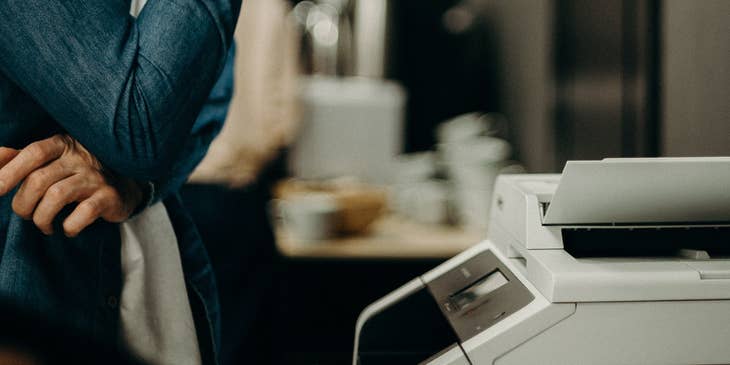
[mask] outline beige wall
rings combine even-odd
[[[662,114],[663,123],[661,134],[662,154],[669,156],[713,155],[730,155],[730,0],[707,0],[699,1],[677,0],[665,0],[662,4],[663,41]]]

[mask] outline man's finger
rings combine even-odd
[[[93,194],[93,187],[86,183],[87,181],[82,175],[74,175],[50,186],[32,214],[34,223],[43,233],[48,234],[54,233],[52,225],[53,220],[63,207],[74,202],[82,200]]]
[[[63,223],[63,229],[67,237],[75,237],[84,229],[96,221],[105,212],[110,201],[107,190],[99,190],[88,198],[80,202],[78,206],[74,210],[66,219]]]
[[[5,147],[0,147],[0,168],[6,164],[16,156],[21,151],[16,149]]]
[[[43,197],[50,186],[72,175],[72,171],[64,167],[61,161],[57,160],[52,162],[48,165],[34,171],[28,175],[15,195],[12,202],[12,207],[16,214],[26,219],[30,219],[38,204]]]
[[[23,149],[10,161],[0,169],[0,195],[5,195],[23,180],[27,176],[33,171],[53,160],[59,157],[64,151],[66,145],[62,136],[57,135],[46,139],[32,143]]]

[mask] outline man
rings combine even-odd
[[[191,133],[191,128],[225,62],[241,1],[205,0],[150,1],[138,19],[130,18],[128,1],[86,1],[8,0],[0,4],[0,145],[8,147],[0,150],[0,263],[0,297],[45,316],[64,318],[69,324],[108,341],[116,341],[119,331],[119,299],[122,285],[119,226],[101,221],[84,227],[98,216],[118,222],[133,210],[173,192],[202,155],[217,127],[205,125]],[[214,282],[205,252],[177,197],[165,198],[165,207],[177,239],[201,355],[206,363],[215,363],[218,317]],[[59,209],[72,200],[81,201],[65,219],[53,219]],[[89,164],[71,164],[78,169],[46,168],[69,166],[59,162],[80,154]],[[95,176],[95,184],[83,185],[81,176]],[[67,189],[51,187],[73,177]],[[12,213],[13,207],[26,217],[32,216],[32,222]],[[112,175],[114,190],[103,184]],[[45,171],[40,178],[30,178],[34,171]],[[82,184],[85,188],[74,190],[69,199],[68,192]],[[65,132],[73,138],[56,136]]]

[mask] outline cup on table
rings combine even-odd
[[[286,231],[295,239],[310,242],[325,240],[337,236],[339,229],[339,208],[336,199],[332,194],[326,193],[308,193],[304,194],[291,196],[284,199],[274,200],[272,203],[277,216],[280,218]]]
[[[433,179],[424,181],[398,185],[395,189],[395,208],[397,213],[403,216],[421,223],[430,224],[443,224],[447,223],[451,220],[450,191],[448,184],[443,181]]]
[[[458,219],[462,226],[482,231],[486,229],[488,221],[492,194],[497,176],[502,173],[518,173],[522,168],[514,162],[508,160],[511,153],[511,148],[508,142],[498,138],[485,136],[481,136],[455,143],[442,143],[438,146],[444,168],[452,182],[455,207]]]
[[[419,152],[417,153],[403,154],[398,156],[396,159],[396,170],[394,174],[394,184],[407,184],[426,181],[430,180],[437,173],[436,164],[436,154],[433,152]]]

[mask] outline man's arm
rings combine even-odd
[[[168,175],[161,179],[151,182],[151,194],[146,205],[150,205],[164,199],[177,192],[187,180],[190,175],[205,156],[211,143],[221,130],[227,115],[234,88],[234,72],[235,42],[229,51],[227,62],[218,80],[214,86],[207,100],[193,126],[191,136],[187,141],[182,154],[176,161]]]
[[[45,234],[53,233],[53,221],[64,206],[76,202],[80,203],[62,224],[66,236],[75,236],[99,218],[112,222],[124,222],[133,212],[157,202],[177,192],[205,154],[210,143],[222,128],[233,92],[233,66],[235,51],[233,45],[228,54],[226,65],[196,121],[191,134],[187,140],[183,153],[179,155],[172,170],[162,179],[150,184],[151,188],[147,197],[143,193],[144,186],[131,179],[111,173],[103,168],[100,162],[82,145],[69,136],[57,136],[35,143],[39,148],[21,151],[0,147],[0,177],[6,181],[23,181],[12,202],[13,210],[22,217],[31,220]],[[33,154],[38,150],[43,150],[46,154]]]
[[[0,70],[27,92],[72,136],[84,145],[109,169],[140,180],[158,180],[168,173],[191,130],[192,125],[223,65],[231,40],[241,0],[150,0],[144,10],[136,20],[129,15],[128,3],[120,1],[3,0],[0,5]]]
[[[16,214],[28,220],[32,219],[35,225],[45,234],[53,234],[52,222],[64,206],[76,202],[80,203],[63,223],[66,236],[74,236],[90,224],[100,217],[111,222],[121,222],[127,219],[142,200],[142,194],[136,183],[132,179],[119,178],[105,171],[99,162],[84,147],[68,135],[55,135],[52,137],[33,143],[34,149],[25,148],[22,150],[0,147],[0,164],[3,172],[26,176],[13,198],[12,207]],[[32,160],[33,166],[17,162],[26,160],[30,152],[41,148],[47,152],[43,155],[30,153],[30,156],[39,156],[43,159]]]

